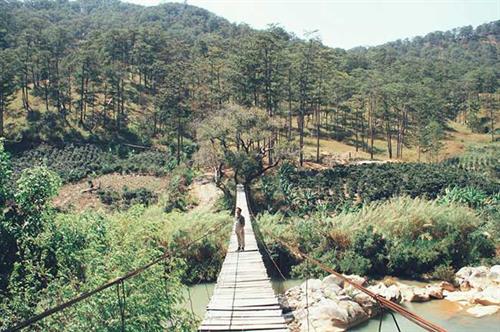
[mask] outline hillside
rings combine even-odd
[[[0,330],[24,324],[34,331],[126,330],[131,331],[196,331],[201,319],[194,310],[209,303],[211,284],[224,274],[236,283],[222,292],[224,308],[232,297],[228,324],[232,325],[234,292],[242,282],[259,283],[278,276],[285,280],[276,286],[285,292],[288,282],[306,281],[280,298],[293,300],[275,307],[273,291],[263,293],[278,315],[284,308],[291,331],[309,332],[308,310],[318,331],[345,329],[379,314],[380,298],[369,298],[331,275],[331,268],[393,302],[405,301],[405,306],[452,331],[497,327],[500,316],[500,227],[499,54],[500,21],[391,42],[375,47],[346,50],[329,48],[317,38],[300,39],[276,24],[262,31],[231,23],[205,10],[188,5],[166,3],[149,8],[113,0],[0,0]],[[255,240],[250,237],[239,277],[238,262],[243,245],[237,250],[233,231],[245,226],[231,214],[242,206],[248,223],[253,225],[265,261],[257,277],[253,275]],[[230,262],[235,269],[220,269],[228,250]],[[260,296],[250,299],[253,315]],[[412,287],[403,287],[397,278],[405,278]],[[453,305],[453,313],[435,310]],[[432,304],[410,304],[440,298]],[[479,324],[474,317],[490,315]]]
[[[205,10],[188,5],[168,3],[153,7],[145,7],[113,1],[28,1],[1,1],[0,58],[2,97],[0,116],[0,134],[18,147],[41,142],[125,142],[146,145],[164,145],[181,153],[197,140],[196,123],[227,102],[265,109],[269,115],[281,119],[278,131],[284,137],[296,137],[303,158],[320,161],[319,157],[363,150],[355,155],[365,158],[416,160],[420,154],[422,160],[443,159],[461,152],[465,144],[486,141],[498,127],[497,101],[499,21],[473,28],[465,27],[406,40],[400,40],[376,47],[345,50],[327,48],[318,39],[300,40],[278,26],[273,26],[265,31],[254,30],[244,25],[235,25]]]

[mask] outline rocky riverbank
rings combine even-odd
[[[287,320],[292,331],[307,331],[308,327],[313,330],[329,332],[344,331],[378,315],[380,311],[378,304],[369,296],[353,287],[334,275],[330,275],[322,280],[316,279],[309,279],[299,286],[289,289],[281,299]],[[464,312],[475,317],[481,317],[494,314],[500,310],[500,264],[490,268],[482,266],[478,267],[464,267],[456,273],[454,283],[442,282],[429,283],[424,286],[414,286],[397,280],[393,278],[387,278],[382,281],[368,281],[366,278],[354,275],[345,275],[350,280],[361,285],[382,296],[395,302],[421,302],[444,299],[458,303]]]

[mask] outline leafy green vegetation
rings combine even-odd
[[[306,136],[314,141],[316,162],[321,161],[320,140],[333,138],[373,156],[381,147],[389,158],[402,159],[411,148],[429,160],[441,159],[440,151],[449,120],[455,120],[489,136],[494,142],[498,113],[498,58],[497,49],[499,20],[474,27],[468,26],[444,32],[439,31],[370,48],[360,47],[349,50],[335,49],[325,46],[315,34],[303,41],[277,25],[264,30],[254,30],[243,24],[233,24],[205,10],[185,4],[166,3],[153,7],[145,7],[112,0],[87,1],[15,0],[0,2],[2,16],[0,42],[0,135],[17,142],[61,142],[89,140],[131,142],[145,144],[159,143],[173,150],[178,165],[186,148],[196,141],[196,126],[190,124],[217,115],[216,111],[231,102],[245,108],[259,108],[278,120],[278,130],[260,145],[270,148],[285,140],[299,141],[298,160],[302,167],[305,158]],[[376,147],[375,140],[383,141],[383,145]]]
[[[485,174],[499,181],[500,181],[500,143],[495,143],[469,146],[462,155],[446,160],[444,163],[451,166],[469,170]]]
[[[60,180],[56,173],[43,166],[25,169],[13,187],[10,181],[1,182],[3,198],[0,212],[0,262],[1,266],[0,285],[0,325],[9,326],[81,293],[90,290],[112,279],[152,261],[169,251],[171,258],[126,281],[126,324],[128,329],[162,331],[171,327],[181,331],[190,331],[195,327],[196,319],[181,309],[183,282],[192,283],[214,279],[225,254],[226,239],[223,234],[229,234],[230,218],[226,213],[182,214],[176,211],[166,215],[158,204],[147,208],[142,205],[135,205],[124,212],[106,214],[89,211],[81,214],[57,214],[51,206],[51,200],[60,186]],[[78,331],[118,325],[120,321],[120,312],[115,289],[111,288],[87,299],[60,314],[56,314],[36,324],[35,329],[57,331]],[[10,173],[8,157],[0,143],[1,178],[6,179]],[[204,234],[216,225],[221,225],[188,250],[184,249],[187,244]]]
[[[100,201],[104,204],[112,206],[115,208],[126,208],[132,205],[136,204],[140,204],[146,206],[156,202],[158,198],[156,194],[146,188],[130,189],[124,186],[121,192],[116,191],[112,189],[101,189],[97,191]]]
[[[15,174],[19,174],[23,169],[37,165],[44,165],[58,174],[61,178],[63,182],[74,182],[82,179],[87,176],[94,176],[116,172],[123,173],[129,173],[144,174],[160,176],[165,174],[175,168],[176,164],[175,159],[172,160],[169,154],[157,151],[142,151],[136,152],[127,148],[114,150],[110,149],[105,150],[95,145],[90,144],[76,145],[71,144],[59,147],[44,144],[34,148],[14,155],[12,162]]]
[[[347,50],[327,48],[314,34],[303,41],[276,24],[262,31],[239,25],[187,4],[162,4],[151,8],[110,0],[62,0],[0,1],[0,231],[0,326],[9,326],[168,253],[173,257],[125,282],[127,331],[191,331],[196,319],[181,309],[183,285],[215,280],[224,256],[231,223],[229,213],[197,213],[189,210],[192,205],[189,188],[198,172],[213,172],[227,209],[233,209],[236,183],[255,195],[249,198],[257,207],[259,227],[285,272],[298,277],[322,273],[299,261],[265,234],[275,233],[341,272],[376,276],[391,275],[415,277],[426,275],[447,279],[462,265],[496,262],[500,236],[498,119],[498,49],[500,21],[401,40],[374,47]],[[114,289],[109,289],[37,324],[34,330],[69,331],[116,329],[120,324],[120,309]],[[114,208],[95,211],[59,213],[51,204],[61,185],[88,179],[89,189],[74,183],[80,194]],[[93,177],[114,172],[161,176],[167,181],[157,192],[145,187],[94,187]],[[368,157],[431,162],[348,165],[321,170],[333,153],[348,151]],[[445,145],[453,143],[458,151],[468,145],[465,155],[443,161]],[[222,230],[212,232],[185,251],[186,245],[219,224]],[[470,146],[461,137],[473,137],[484,145]],[[4,137],[12,159],[3,148]],[[337,146],[349,147],[346,151],[336,151]],[[324,142],[336,143],[323,150]]]
[[[495,256],[495,241],[483,232],[490,226],[471,209],[453,204],[449,205],[418,198],[401,197],[382,202],[371,203],[361,208],[358,212],[342,213],[332,217],[326,217],[319,213],[312,214],[309,218],[293,217],[284,217],[280,214],[264,214],[259,218],[258,223],[265,237],[269,233],[282,238],[289,244],[299,247],[303,251],[312,255],[340,272],[376,276],[392,275],[412,277],[418,277],[423,274],[436,273],[444,274],[444,267],[456,269],[469,264],[476,264]],[[292,267],[292,276],[303,277],[312,272],[306,270],[307,264],[302,263]],[[285,248],[274,246],[275,254],[287,252]],[[268,236],[266,241],[273,242]]]
[[[374,164],[339,166],[323,171],[304,170],[300,171],[286,163],[276,175],[263,179],[262,190],[268,202],[273,202],[272,206],[276,209],[283,209],[291,213],[297,213],[302,215],[316,211],[343,211],[351,209],[356,209],[362,204],[399,196],[422,197],[433,199],[444,193],[449,186],[466,187],[473,187],[483,190],[485,195],[496,193],[500,191],[500,185],[488,178],[476,173],[439,164],[393,163],[384,164]]]

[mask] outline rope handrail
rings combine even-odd
[[[391,301],[380,295],[375,293],[364,287],[352,281],[343,275],[337,272],[323,263],[314,258],[309,255],[302,252],[297,248],[292,246],[273,235],[268,232],[264,232],[269,236],[286,248],[294,254],[313,263],[326,272],[334,275],[338,277],[355,288],[373,298],[384,307],[399,314],[428,331],[433,332],[446,332],[447,330],[435,324],[428,321],[396,303]]]
[[[77,303],[82,301],[90,297],[115,285],[122,283],[126,280],[131,278],[141,273],[171,256],[169,252],[166,252],[152,261],[142,266],[113,279],[90,291],[82,293],[75,297],[52,308],[48,309],[5,330],[2,332],[11,332],[18,331],[35,323],[45,318],[72,306]],[[184,246],[181,250],[187,250],[195,243],[205,238],[209,235],[219,231],[228,224],[222,222],[213,227],[201,236],[191,241]]]

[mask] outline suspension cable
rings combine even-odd
[[[273,235],[267,232],[266,234],[282,245],[295,255],[310,261],[326,272],[333,274],[360,291],[368,295],[380,303],[383,307],[399,314],[428,331],[433,332],[446,332],[446,329],[428,321],[405,308],[400,305],[385,298],[354,282],[334,270],[311,256],[302,252],[297,248],[292,246]],[[396,322],[397,327],[399,327]]]
[[[308,286],[309,276],[309,269],[308,262],[306,259],[306,275],[307,273],[305,284],[305,288],[306,306],[306,315],[307,331],[309,332],[310,326],[309,304],[308,292],[309,284]]]
[[[49,316],[72,306],[77,303],[82,301],[119,283],[138,275],[167,258],[171,256],[169,252],[166,252],[159,257],[153,260],[149,263],[128,272],[118,277],[111,280],[92,290],[81,294],[61,304],[46,310],[41,313],[21,322],[14,326],[3,331],[5,332],[11,332],[18,331],[35,323]],[[228,223],[222,222],[213,227],[201,236],[191,241],[182,247],[181,250],[186,251],[195,243],[222,229]]]

